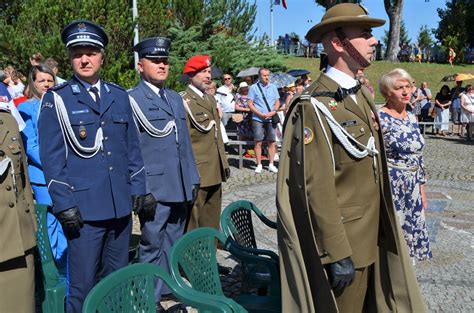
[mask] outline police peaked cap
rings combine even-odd
[[[77,46],[94,46],[100,48],[105,48],[108,43],[108,37],[103,28],[100,26],[90,21],[86,20],[76,20],[65,26],[61,34],[61,38],[63,42],[67,48]]]
[[[305,36],[308,41],[315,43],[321,42],[323,35],[330,31],[340,27],[351,26],[366,26],[372,28],[382,26],[386,22],[382,19],[372,18],[368,16],[368,12],[361,4],[347,3],[343,3],[334,6],[327,10],[327,11],[322,18],[321,22],[312,27]]]
[[[171,46],[171,40],[167,38],[163,37],[154,37],[148,38],[143,40],[134,46],[133,50],[139,54],[139,58],[167,58],[169,54],[170,44]]]

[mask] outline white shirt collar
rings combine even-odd
[[[159,95],[160,89],[160,88],[144,80],[143,80],[146,85],[152,89],[152,91],[156,93],[158,95]]]
[[[333,80],[338,83],[338,85],[344,88],[348,89],[353,87],[356,86],[357,82],[354,78],[339,70],[335,68],[328,65],[327,69],[325,73],[325,74]]]
[[[201,91],[197,88],[191,84],[187,85],[197,94],[202,98],[204,97],[204,95],[202,91]]]
[[[100,96],[101,84],[101,80],[99,79],[95,84],[91,85],[91,84],[84,81],[80,79],[76,76],[76,79],[84,86],[86,90],[90,92],[90,88],[94,86],[94,87],[98,88],[97,89]]]

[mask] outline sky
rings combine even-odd
[[[279,35],[294,32],[302,39],[308,30],[320,21],[325,11],[323,7],[316,5],[314,0],[286,0],[288,9],[286,10],[281,6],[275,5],[273,12],[273,39],[276,40]],[[437,8],[445,8],[446,0],[405,0],[403,10],[403,19],[407,27],[409,36],[411,43],[415,42],[417,38],[419,30],[422,25],[427,25],[429,29],[437,28],[439,20],[437,12]],[[258,8],[254,27],[256,28],[255,36],[259,37],[266,33],[270,36],[270,2],[275,0],[256,0]],[[388,30],[388,16],[385,11],[383,0],[363,0],[362,3],[368,10],[370,16],[386,19],[386,25],[372,30],[377,39],[381,40],[384,34],[384,30]],[[250,3],[255,0],[249,0]]]

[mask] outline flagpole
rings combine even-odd
[[[132,5],[132,10],[133,22],[136,22],[137,14],[138,16],[137,4],[137,0],[133,0]],[[139,36],[138,23],[136,23],[134,27],[134,47],[139,41]],[[138,61],[138,53],[136,52],[134,52],[134,59],[135,69],[138,69],[138,65],[137,67]]]
[[[270,46],[273,47],[274,47],[273,40],[273,8],[274,0],[270,0]]]

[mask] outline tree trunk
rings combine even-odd
[[[388,41],[386,53],[385,58],[390,61],[394,62],[398,61],[397,54],[399,49],[400,33],[401,20],[403,5],[403,0],[384,0],[385,9],[389,17],[389,26]]]

